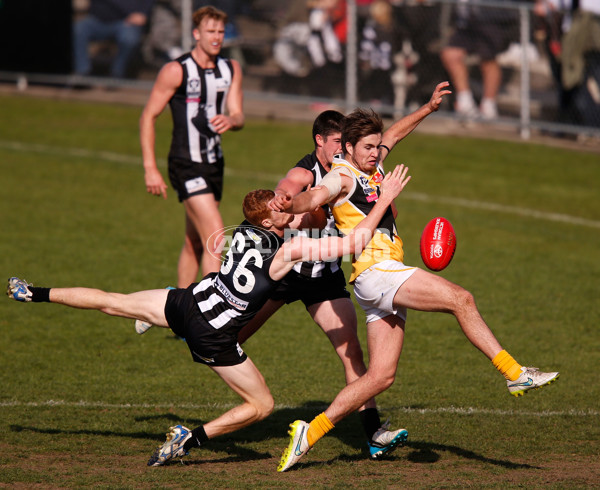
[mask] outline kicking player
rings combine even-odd
[[[351,278],[357,300],[366,313],[368,348],[370,356],[369,367],[364,375],[341,390],[330,406],[310,423],[298,419],[290,425],[290,443],[281,458],[278,471],[285,471],[297,463],[306,452],[337,423],[368,400],[389,388],[394,381],[403,344],[407,308],[418,310],[450,313],[454,315],[467,339],[486,356],[506,379],[509,392],[516,396],[550,383],[558,378],[559,372],[544,373],[534,368],[522,366],[502,347],[480,315],[472,295],[466,290],[442,277],[403,263],[403,245],[395,226],[396,208],[391,204],[380,223],[372,240],[362,253],[355,256]],[[393,144],[383,132],[383,123],[380,117],[372,111],[357,109],[342,121],[342,147],[345,158],[334,160],[331,172],[314,188],[296,195],[277,196],[273,203],[275,208],[285,212],[302,213],[329,202],[339,231],[348,232],[378,203],[380,184],[383,178],[382,153],[388,154]]]

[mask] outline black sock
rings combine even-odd
[[[381,423],[378,411],[376,408],[367,408],[367,409],[360,411],[359,415],[368,441],[370,441],[377,430],[381,427]]]
[[[28,289],[32,292],[31,302],[50,302],[49,296],[50,288],[38,287],[28,286]]]
[[[191,431],[191,436],[184,444],[184,449],[187,451],[192,448],[199,447],[210,439],[207,436],[203,426],[199,426]]]

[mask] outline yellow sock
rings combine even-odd
[[[506,350],[501,350],[492,360],[493,364],[504,377],[508,380],[514,381],[520,376],[521,372],[521,365],[516,362],[513,357],[508,354]]]
[[[312,446],[329,431],[335,427],[328,418],[325,413],[321,413],[309,424],[309,428],[307,434],[307,440],[310,447],[314,447]]]

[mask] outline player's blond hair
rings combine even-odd
[[[222,21],[226,25],[228,17],[226,13],[210,5],[200,8],[193,13],[192,18],[193,23],[196,28],[200,28],[201,22],[206,18],[213,19],[218,21]]]

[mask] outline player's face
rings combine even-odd
[[[350,162],[354,164],[358,169],[367,174],[372,174],[376,169],[379,158],[379,151],[378,147],[382,140],[382,134],[378,133],[362,137],[354,147],[349,144],[346,145],[346,150],[350,157]]]
[[[288,224],[292,222],[294,218],[293,214],[283,212],[271,211],[270,214],[270,220],[274,226],[278,229],[282,230],[286,228]]]
[[[200,24],[199,28],[194,30],[194,35],[200,49],[210,56],[215,56],[219,54],[223,43],[225,31],[225,27],[223,22],[212,18],[204,18]]]
[[[336,132],[322,138],[322,143],[321,150],[326,163],[332,163],[334,155],[341,153],[341,132]]]

